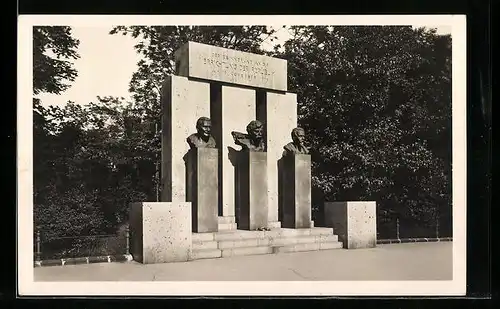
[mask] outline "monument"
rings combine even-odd
[[[242,229],[251,230],[268,229],[268,204],[267,154],[265,151],[265,144],[263,140],[263,132],[264,126],[260,121],[254,120],[249,123],[246,128],[247,134],[234,131],[230,133],[233,136],[235,144],[243,147],[238,154],[236,172],[236,197],[237,219],[238,226]]]
[[[211,135],[211,120],[206,117],[200,117],[196,123],[197,132],[189,136],[186,140],[190,147],[186,157],[186,201],[191,202],[192,206],[192,226],[193,232],[213,232],[218,231],[218,152],[214,138]]]
[[[311,162],[308,150],[304,145],[305,132],[297,126],[297,96],[287,90],[287,64],[286,60],[192,42],[188,42],[175,53],[176,74],[166,77],[161,91],[162,123],[161,187],[160,202],[132,203],[130,210],[131,244],[133,258],[143,263],[160,263],[248,254],[260,254],[333,249],[341,246],[332,228],[313,228],[311,220]],[[290,228],[283,228],[279,218],[279,211],[284,211],[283,225]],[[193,134],[192,127],[195,122],[197,131]],[[278,185],[282,177],[286,186]],[[292,131],[292,143],[288,142]],[[267,232],[254,230],[272,230]]]
[[[292,141],[284,146],[283,158],[281,159],[280,166],[282,189],[282,207],[283,219],[282,226],[288,228],[311,228],[311,159],[309,153],[309,149],[304,145],[305,135],[305,131],[301,128],[294,128],[291,133]]]

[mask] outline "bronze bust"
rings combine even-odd
[[[216,148],[216,144],[214,139],[211,135],[211,120],[206,117],[201,117],[197,120],[196,125],[197,133],[192,134],[187,138],[187,142],[191,149],[196,148]]]
[[[284,151],[283,156],[291,154],[309,154],[309,150],[304,144],[305,137],[305,133],[304,129],[297,127],[299,128],[294,128],[291,133],[292,140],[293,141],[284,146]]]
[[[263,138],[263,125],[259,120],[254,120],[249,123],[246,128],[247,134],[242,133],[234,131],[231,134],[236,144],[242,147],[242,150],[246,151],[263,152],[265,151],[265,144]]]

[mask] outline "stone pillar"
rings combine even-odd
[[[218,150],[214,148],[194,148],[189,151],[186,162],[187,178],[186,188],[187,194],[187,201],[192,202],[192,226],[193,232],[199,233],[210,232],[216,232],[218,229],[218,164]]]
[[[129,218],[131,243],[131,253],[135,261],[146,264],[188,261],[191,253],[192,245],[191,214],[191,203],[187,202],[175,202],[171,203],[161,202],[145,202],[143,203],[132,203],[130,206]]]
[[[280,172],[282,173],[282,191],[283,219],[282,226],[286,228],[311,228],[311,159],[310,155],[304,154],[296,154],[283,157],[282,162],[282,168]]]
[[[162,156],[161,163],[162,186],[161,201],[166,202],[185,202],[186,198],[185,177],[186,173],[184,160],[183,160],[190,148],[185,139],[191,134],[196,132],[196,122],[198,118],[203,116],[210,117],[210,88],[209,83],[189,80],[185,77],[173,76],[168,76],[163,86],[161,102],[162,106]]]
[[[268,221],[268,196],[267,157],[267,152],[261,152],[243,151],[239,153],[238,175],[237,179],[238,195],[237,194],[239,208],[238,227],[242,229],[251,230],[255,230],[262,227],[267,227]]]
[[[296,94],[292,93],[288,93],[266,92],[265,101],[265,116],[262,117],[267,129],[266,137],[268,167],[268,185],[269,191],[268,202],[269,212],[268,217],[270,227],[279,227],[278,208],[279,203],[278,182],[278,161],[281,157],[283,153],[283,146],[290,142],[291,138],[291,132],[297,125],[297,103]]]
[[[238,150],[241,148],[235,144],[231,132],[233,131],[246,132],[246,125],[251,121],[256,119],[256,94],[255,90],[236,87],[222,86],[220,99],[221,121],[221,144],[218,146],[221,147],[222,183],[222,215],[225,217],[235,217],[235,167],[237,162]]]
[[[326,227],[330,227],[334,229],[334,233],[339,235],[339,240],[343,242],[343,246],[348,249],[365,248],[372,248],[376,246],[377,238],[376,211],[376,201],[349,201],[347,202],[327,202],[324,206],[324,218]]]

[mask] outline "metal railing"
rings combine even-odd
[[[130,254],[129,228],[127,228],[124,233],[101,235],[69,236],[44,238],[40,230],[36,230],[34,240],[34,255],[35,261],[55,259],[68,258],[88,257],[95,256],[104,256]]]

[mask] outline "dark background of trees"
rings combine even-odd
[[[34,202],[35,222],[45,237],[74,236],[115,232],[126,223],[128,203],[135,201],[156,201],[157,169],[161,143],[157,131],[160,112],[158,90],[166,74],[173,73],[173,52],[182,44],[189,40],[288,59],[289,90],[298,94],[299,125],[306,129],[313,152],[313,214],[319,222],[323,201],[358,200],[377,200],[379,238],[395,238],[396,219],[401,226],[400,237],[434,236],[438,223],[440,236],[451,236],[451,36],[438,36],[434,31],[407,27],[291,27],[292,36],[279,51],[267,52],[260,49],[262,40],[273,41],[275,32],[264,27],[115,27],[110,35],[132,35],[140,40],[135,49],[144,56],[130,83],[131,103],[116,97],[99,97],[85,105],[70,103],[62,107],[44,107],[34,97]],[[62,93],[78,75],[69,61],[78,57],[78,41],[73,38],[69,27],[35,27],[34,32],[34,92]],[[47,56],[48,49],[61,58]]]

